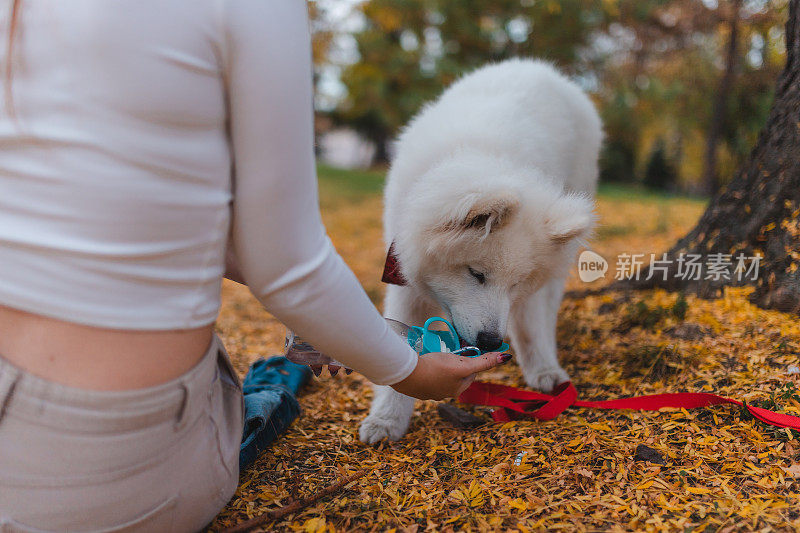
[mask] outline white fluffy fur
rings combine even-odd
[[[555,328],[566,276],[581,239],[589,234],[595,221],[593,198],[598,174],[597,162],[602,136],[600,120],[589,98],[575,85],[545,62],[516,59],[484,67],[460,79],[415,117],[401,135],[385,190],[384,230],[387,248],[394,241],[403,276],[410,282],[404,287],[388,286],[385,304],[386,316],[411,324],[421,324],[426,318],[443,313],[452,320],[462,338],[473,345],[480,331],[509,336],[527,384],[546,391],[569,378],[557,361]],[[397,440],[406,432],[413,410],[413,400],[387,387],[376,386],[372,409],[359,430],[362,441],[372,443],[385,438]],[[486,274],[486,283],[480,284],[468,268]]]

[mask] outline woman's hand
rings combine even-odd
[[[457,397],[471,384],[478,372],[488,370],[509,360],[512,355],[490,352],[474,358],[460,356],[449,353],[430,353],[420,356],[416,368],[408,377],[392,386],[397,392],[419,399],[428,399],[439,400],[450,397]]]

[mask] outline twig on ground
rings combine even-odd
[[[447,403],[441,403],[437,406],[437,410],[442,419],[448,422],[453,426],[460,429],[473,429],[487,424],[488,420],[481,418]]]
[[[223,533],[244,533],[267,523],[297,512],[325,497],[333,494],[341,490],[352,482],[366,475],[370,470],[361,470],[305,498],[300,499],[275,510],[260,515],[227,529],[223,530]]]
[[[630,288],[622,286],[618,286],[615,282],[611,284],[595,288],[568,290],[564,292],[564,298],[567,299],[579,300],[591,296],[596,296],[608,293],[609,292],[618,290],[623,291]]]

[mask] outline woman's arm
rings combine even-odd
[[[222,27],[227,36],[222,47],[229,110],[231,142],[234,162],[233,249],[242,279],[268,311],[315,346],[379,384],[393,384],[405,379],[415,368],[419,356],[388,328],[357,280],[334,249],[326,235],[319,212],[313,148],[312,67],[306,3],[302,0],[222,0]]]

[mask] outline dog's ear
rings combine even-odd
[[[568,193],[561,196],[548,208],[545,223],[546,229],[551,241],[556,244],[564,244],[576,238],[583,238],[587,236],[594,226],[596,219],[593,200],[586,196],[572,193]]]
[[[460,211],[454,224],[461,230],[475,231],[485,236],[504,225],[509,219],[518,206],[519,200],[513,193],[505,191],[498,191],[490,195],[482,194],[471,199]]]

